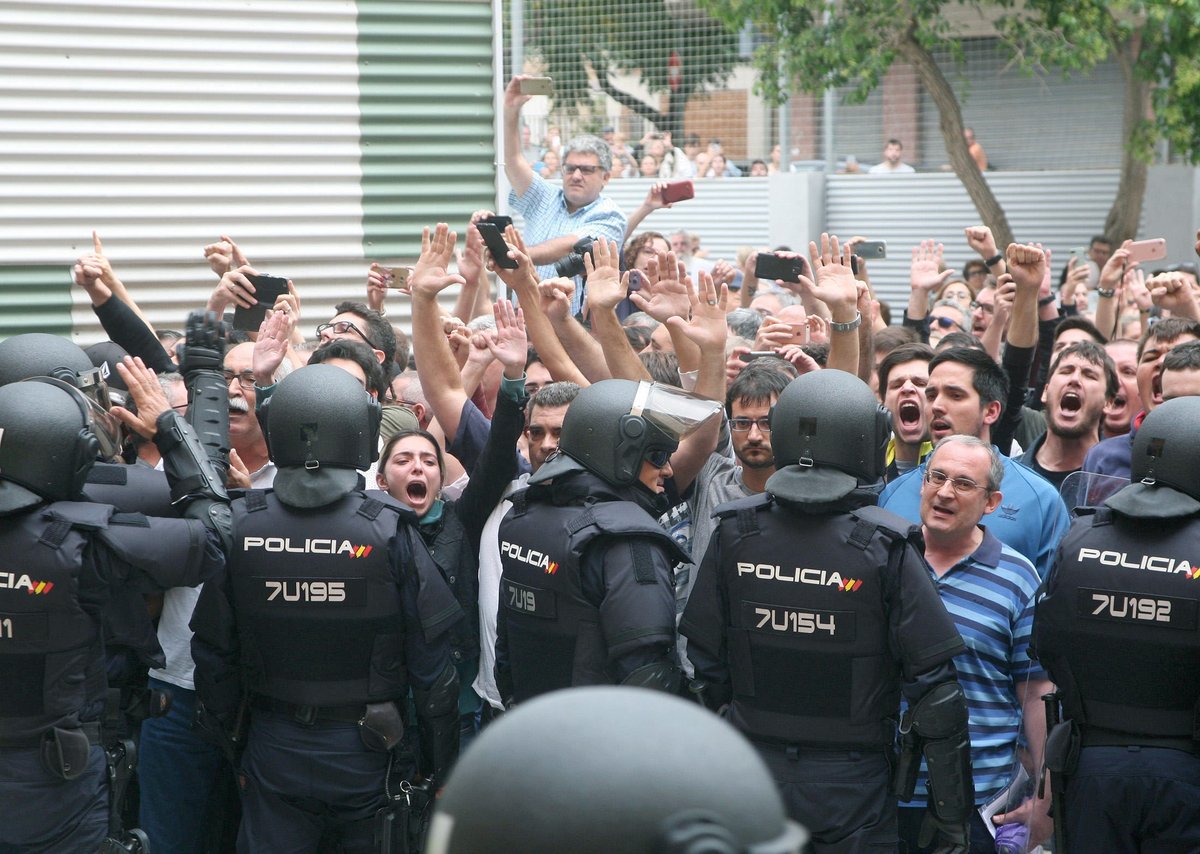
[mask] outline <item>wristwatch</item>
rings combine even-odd
[[[984,263],[989,268],[1001,262],[1004,258],[1003,253],[998,253],[990,258],[986,259]]]
[[[861,312],[856,312],[856,317],[852,321],[841,323],[830,320],[830,327],[832,331],[842,333],[847,333],[858,329],[861,324],[862,318]]]

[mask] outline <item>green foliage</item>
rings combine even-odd
[[[849,102],[862,102],[878,84],[897,56],[897,46],[910,30],[918,42],[926,47],[958,47],[947,40],[946,23],[937,13],[943,3],[929,0],[914,0],[904,5],[888,0],[849,0],[835,4],[816,0],[702,0],[704,8],[731,27],[737,27],[749,20],[763,36],[763,43],[756,51],[754,61],[759,73],[758,91],[774,104],[784,101],[793,87],[816,93],[830,86],[851,87]]]
[[[681,61],[681,78],[678,90],[672,94],[670,113],[680,115],[687,99],[708,87],[724,83],[739,60],[737,35],[704,14],[696,12],[672,14],[663,0],[529,0],[526,7],[527,51],[541,60],[547,73],[554,78],[556,108],[572,109],[589,102],[589,68],[605,81],[609,72],[635,73],[652,93],[669,93],[668,64],[673,51],[678,53]],[[642,103],[642,113],[653,120],[656,107]],[[659,116],[656,125],[666,121],[666,116]]]
[[[1127,84],[1148,88],[1154,116],[1134,123],[1127,144],[1140,160],[1151,161],[1156,142],[1165,138],[1176,154],[1192,162],[1200,161],[1200,54],[1200,2],[1196,0],[1116,0],[1110,3],[1093,0],[1029,0],[1019,13],[1011,12],[997,19],[997,27],[1022,62],[1060,69],[1064,74],[1087,71],[1100,62],[1113,57],[1125,73]]]
[[[1135,81],[1150,87],[1154,116],[1135,125],[1128,142],[1137,156],[1149,160],[1156,142],[1166,138],[1176,155],[1200,163],[1200,0],[1000,0],[983,9],[990,14],[1004,44],[1010,49],[1017,64],[1029,72],[1045,73],[1049,70],[1069,76],[1088,72],[1100,63],[1114,57]],[[897,46],[910,37],[932,54],[946,50],[961,60],[961,44],[947,22],[946,9],[964,0],[847,0],[835,3],[824,0],[701,0],[708,11],[734,29],[750,21],[765,38],[755,55],[761,94],[776,103],[784,101],[793,87],[816,93],[830,86],[851,87],[850,102],[862,102],[878,84],[898,54]]]

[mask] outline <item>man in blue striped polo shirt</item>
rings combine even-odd
[[[611,175],[612,157],[610,147],[599,137],[584,134],[570,140],[562,153],[562,187],[555,188],[534,171],[522,152],[520,140],[520,111],[531,96],[521,93],[521,81],[529,78],[525,75],[515,75],[506,89],[504,102],[505,172],[512,187],[508,204],[525,218],[523,233],[528,253],[542,278],[555,277],[554,262],[571,253],[576,242],[585,237],[595,239],[605,237],[622,246],[625,236],[627,218],[615,202],[601,194]],[[584,296],[580,278],[576,276],[576,287],[571,309],[573,315],[581,310]]]
[[[1005,469],[999,453],[989,444],[973,436],[958,434],[942,438],[925,464],[920,497],[920,512],[926,559],[937,588],[968,649],[953,659],[969,708],[972,769],[977,806],[991,801],[1008,786],[1021,759],[1031,760],[1031,777],[1040,766],[1045,737],[1045,721],[1041,696],[1053,688],[1042,669],[1028,657],[1035,594],[1039,581],[1037,572],[1026,558],[1000,541],[979,521],[1000,506]],[[1031,825],[1031,843],[1050,836],[1049,800],[1034,797],[1008,813],[994,817],[995,824],[1018,822]],[[900,810],[902,851],[919,852],[916,840],[924,810],[926,771],[922,768],[913,802]],[[995,852],[993,840],[978,812],[972,819],[970,852]]]

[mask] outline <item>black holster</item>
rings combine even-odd
[[[394,701],[367,704],[364,716],[358,723],[360,738],[369,751],[387,753],[399,744],[404,734],[405,728],[400,712]]]
[[[91,745],[95,741],[84,728],[70,729],[54,727],[42,737],[40,754],[44,766],[49,772],[63,780],[70,781],[74,780],[84,773],[88,765]]]
[[[899,752],[895,759],[893,768],[892,787],[893,794],[901,801],[906,803],[911,801],[914,795],[917,779],[922,757],[917,736],[909,730],[902,729],[899,739]]]
[[[412,854],[422,851],[434,797],[428,782],[415,786],[406,781],[401,784],[401,793],[391,797],[387,805],[378,810],[374,818],[376,851],[380,854]]]

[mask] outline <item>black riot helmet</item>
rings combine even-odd
[[[791,382],[780,395],[771,412],[771,439],[776,468],[766,485],[767,492],[790,501],[818,504],[836,501],[847,496],[856,489],[877,484],[883,476],[886,444],[890,434],[890,419],[866,383],[848,372],[827,369],[802,375]]]
[[[56,379],[38,378],[30,381],[10,383],[0,388],[0,514],[17,512],[47,501],[78,500],[99,451],[99,443],[93,429],[93,406],[75,387]]]
[[[378,457],[378,438],[381,415],[380,405],[349,372],[335,366],[319,364],[300,368],[283,379],[264,405],[265,432],[270,455],[278,469],[273,485],[275,493],[287,504],[298,507],[318,507],[332,502],[356,487],[359,480],[357,469],[367,469]]]
[[[92,409],[94,415],[111,409],[108,385],[103,369],[95,366],[84,350],[72,342],[59,336],[43,333],[28,333],[10,337],[0,343],[0,386],[37,377],[47,377],[59,380],[78,389],[93,404]],[[100,456],[105,459],[115,458],[120,452],[123,438],[121,424],[112,418],[100,418],[96,436],[100,441]]]
[[[614,486],[628,486],[637,483],[643,460],[652,451],[675,452],[680,440],[720,410],[719,403],[694,396],[675,388],[654,383],[612,379],[596,383],[582,390],[570,404],[564,419],[557,453],[530,478],[530,483],[538,483],[572,471],[587,470]]]
[[[562,854],[798,854],[808,835],[787,817],[772,778],[752,745],[730,725],[697,705],[659,692],[629,687],[585,687],[548,694],[521,705],[484,731],[457,763],[437,804],[426,846],[426,854]]]
[[[11,337],[0,343],[0,386],[38,376],[52,377],[77,386],[81,386],[80,378],[91,376],[96,369],[88,355],[76,344],[59,336],[43,333],[29,333]]]
[[[1200,396],[1187,396],[1166,401],[1147,414],[1134,437],[1131,454],[1131,484],[1106,500],[1106,504],[1122,514],[1142,518],[1172,518],[1200,513]]]

